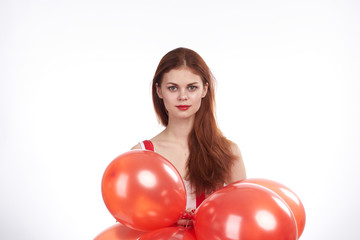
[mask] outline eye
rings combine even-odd
[[[177,87],[175,86],[171,86],[167,88],[172,92],[177,90]]]
[[[194,91],[199,87],[195,86],[192,85],[188,87],[188,90],[190,91]]]

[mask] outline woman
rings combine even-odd
[[[189,212],[198,207],[202,200],[211,193],[227,184],[246,178],[245,168],[239,148],[236,144],[226,139],[218,128],[215,119],[214,79],[208,67],[202,58],[194,51],[184,48],[178,48],[168,52],[161,60],[154,75],[152,86],[152,95],[154,107],[159,120],[165,129],[149,141],[143,141],[131,149],[143,149],[154,150],[172,163],[183,177],[187,192],[187,208]]]

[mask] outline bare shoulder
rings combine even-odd
[[[150,139],[146,139],[149,140],[153,143],[154,146],[158,144],[159,138],[161,141],[161,133],[159,134],[154,137]],[[132,147],[131,150],[140,149],[144,149],[144,148],[141,144],[141,142],[139,142],[139,143]],[[156,150],[156,147],[155,148]]]
[[[138,149],[142,149],[141,145],[139,142],[138,144],[132,147],[131,150]]]
[[[236,143],[232,142],[231,143],[231,149],[232,153],[237,157],[234,160],[234,162],[231,171],[231,175],[229,183],[231,183],[237,181],[242,180],[246,178],[246,173],[245,166],[240,149]]]
[[[242,158],[241,153],[239,146],[235,143],[231,141],[230,140],[231,145],[230,145],[232,153],[237,156],[241,158]]]

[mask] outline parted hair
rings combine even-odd
[[[201,77],[204,85],[208,83],[208,88],[206,96],[202,99],[201,106],[195,116],[193,128],[188,137],[188,141],[190,154],[186,166],[187,170],[186,177],[190,182],[198,195],[204,192],[209,193],[221,187],[229,180],[231,168],[235,158],[232,149],[232,142],[225,138],[217,125],[215,114],[215,100],[214,89],[215,79],[207,65],[200,55],[191,49],[183,48],[176,48],[162,57],[155,72],[152,84],[152,97],[156,115],[163,126],[168,126],[168,115],[163,101],[157,94],[156,85],[161,86],[163,75],[173,69],[177,69],[185,67]]]

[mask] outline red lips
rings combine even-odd
[[[179,110],[184,111],[185,111],[190,108],[190,105],[179,105],[177,106],[176,106]]]

